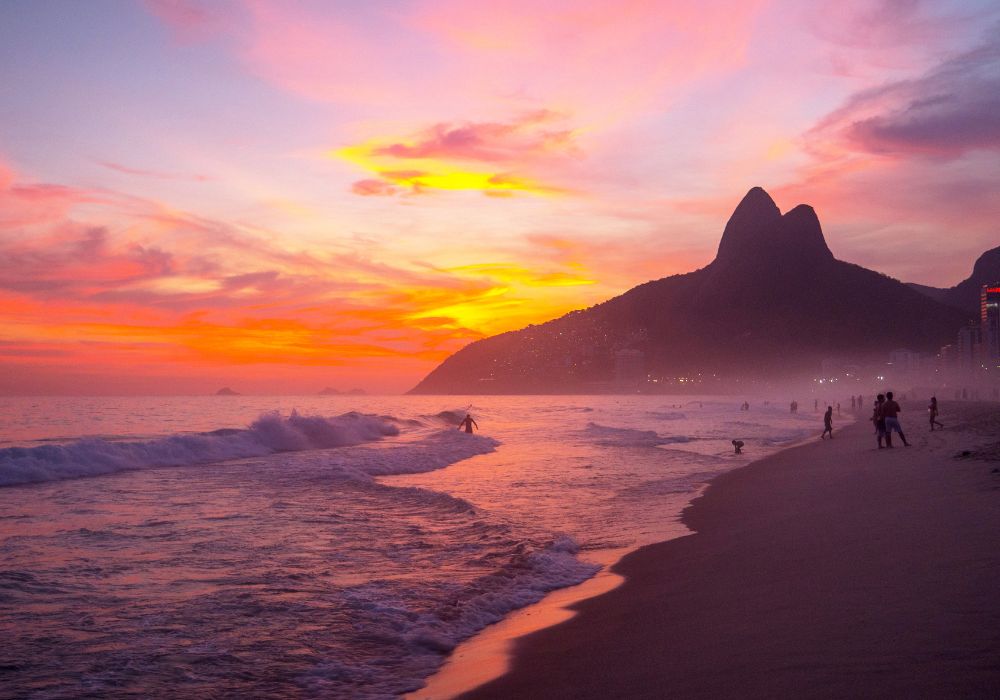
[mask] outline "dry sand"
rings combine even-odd
[[[466,694],[464,698],[565,698],[1000,697],[1000,419],[1000,405],[947,405],[944,431],[927,433],[926,414],[912,409],[901,416],[914,447],[878,451],[866,422],[837,432],[836,439],[793,448],[721,477],[683,515],[695,534],[636,550],[613,568],[626,582],[612,591],[574,605],[577,617],[519,639],[511,672]]]

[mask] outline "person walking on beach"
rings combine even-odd
[[[473,434],[473,424],[478,431],[478,424],[472,419],[471,414],[467,414],[460,424],[458,429],[460,430],[464,427],[466,433]]]
[[[873,414],[871,419],[875,427],[878,449],[883,449],[883,441],[886,437],[886,429],[884,416],[882,411],[885,400],[885,395],[878,394],[874,405]]]
[[[930,430],[934,432],[936,424],[940,428],[945,427],[937,420],[938,412],[939,414],[937,399],[932,396],[928,407],[930,424]]]
[[[898,419],[898,412],[902,410],[899,405],[893,398],[893,392],[886,392],[886,400],[882,406],[882,410],[885,420],[885,431],[886,445],[889,449],[893,447],[891,437],[893,431],[898,433],[903,442],[904,446],[910,446],[905,437]]]
[[[833,407],[829,405],[824,415],[824,430],[821,435],[821,439],[825,439],[828,432],[831,440],[833,438],[832,431],[832,421]]]

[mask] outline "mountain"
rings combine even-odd
[[[215,395],[222,396],[237,396],[241,395],[240,393],[235,391],[229,387],[224,387],[215,392]]]
[[[756,186],[742,199],[726,225],[715,260],[700,270],[648,282],[604,303],[540,324],[473,342],[450,357],[423,379],[410,393],[573,393],[606,389],[617,376],[650,376],[665,379],[714,374],[728,378],[767,378],[815,371],[823,357],[881,358],[896,347],[931,351],[952,340],[967,315],[884,275],[834,258],[827,245],[814,209],[802,204],[782,215],[768,193]]]
[[[909,287],[935,300],[961,310],[972,317],[978,317],[980,312],[980,299],[981,287],[987,284],[991,285],[1000,282],[1000,246],[983,253],[975,263],[970,277],[953,287],[944,289],[909,283]]]

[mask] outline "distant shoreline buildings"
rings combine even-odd
[[[875,377],[883,381],[890,381],[899,386],[933,383],[938,387],[953,390],[955,399],[987,399],[1000,400],[1000,282],[980,286],[980,311],[978,321],[972,321],[958,330],[955,343],[942,346],[936,354],[914,352],[907,349],[898,349],[891,352],[884,371]]]

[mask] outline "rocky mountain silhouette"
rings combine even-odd
[[[911,283],[907,284],[913,289],[935,300],[961,310],[971,317],[978,317],[980,308],[980,295],[982,285],[991,285],[1000,282],[1000,246],[982,254],[975,262],[971,276],[952,288],[938,288]]]
[[[572,393],[599,390],[613,381],[625,362],[630,372],[664,378],[712,374],[727,378],[768,378],[816,371],[822,357],[883,358],[896,347],[930,351],[952,341],[967,315],[890,277],[835,258],[826,243],[819,220],[811,206],[799,205],[783,215],[769,195],[757,186],[747,193],[726,224],[715,261],[696,271],[647,282],[601,304],[540,324],[473,342],[444,361],[411,391],[415,393]]]

